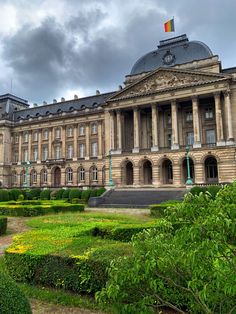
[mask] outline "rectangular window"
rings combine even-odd
[[[72,146],[71,144],[67,146],[67,157],[68,159],[72,159],[73,157],[73,144]]]
[[[28,143],[28,132],[25,132],[23,137],[24,141],[24,143]]]
[[[56,146],[55,149],[55,159],[60,159],[61,157],[61,147],[60,146]]]
[[[93,123],[91,127],[91,133],[93,134],[97,134],[97,124],[95,123]]]
[[[93,157],[97,157],[97,142],[93,142],[95,143],[92,143],[92,148],[91,146],[92,150],[91,155]]]
[[[192,122],[193,118],[192,111],[187,111],[186,114],[186,122]]]
[[[38,157],[38,148],[33,148],[33,161],[37,161]]]
[[[85,145],[84,144],[80,144],[79,147],[79,156],[80,158],[84,158],[85,156]]]
[[[13,155],[14,157],[13,161],[14,159],[14,162],[18,162],[19,160],[19,155],[18,151],[15,151]]]
[[[24,162],[28,161],[28,149],[24,149],[23,152],[23,161],[26,161]]]
[[[47,160],[48,158],[48,146],[43,146],[43,157],[42,155],[43,159],[43,160]]]
[[[16,144],[19,143],[19,135],[17,134],[15,134],[15,142]]]
[[[211,107],[207,107],[209,108],[205,108],[205,118],[208,119],[213,119],[213,108]]]
[[[67,130],[67,137],[73,137],[73,128],[72,127],[68,127]]]
[[[44,130],[43,133],[43,138],[44,140],[48,140],[48,130]]]
[[[167,147],[171,148],[172,144],[172,134],[170,133],[168,134],[167,135]]]
[[[194,133],[192,132],[187,132],[186,136],[187,138],[186,142],[188,146],[189,144],[191,147],[194,143]]]
[[[57,139],[61,138],[61,132],[60,128],[56,128],[55,133],[55,138]]]
[[[34,132],[33,135],[33,141],[38,141],[38,132]]]
[[[215,144],[216,140],[215,134],[215,130],[214,129],[212,130],[207,130],[206,133],[206,143],[209,144]]]
[[[85,135],[85,128],[82,124],[79,128],[79,135],[81,136]]]
[[[167,113],[167,124],[171,124],[171,113]]]

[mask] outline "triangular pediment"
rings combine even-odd
[[[173,69],[159,68],[159,69],[147,75],[138,81],[128,86],[121,91],[111,97],[108,101],[113,101],[122,99],[135,97],[150,94],[168,91],[170,90],[183,88],[206,84],[229,79],[230,78],[228,75],[213,73],[208,73],[204,72],[183,70]]]

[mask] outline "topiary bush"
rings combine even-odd
[[[45,200],[49,200],[50,199],[50,195],[51,191],[50,189],[44,189],[46,190],[42,190],[40,194],[40,199]]]
[[[0,313],[3,314],[30,314],[32,313],[30,305],[28,301],[23,293],[19,288],[15,282],[8,276],[2,273],[0,273]]]
[[[91,189],[86,189],[88,190],[83,190],[81,195],[81,199],[83,199],[87,201],[88,201],[89,197],[90,199]]]
[[[206,187],[195,186],[191,188],[190,193],[194,195],[198,195],[202,192],[205,193],[206,191]]]
[[[68,189],[63,189],[62,198],[63,199],[69,199],[69,194],[70,190]]]
[[[41,189],[39,188],[34,188],[30,190],[30,193],[33,200],[41,198],[40,197]]]
[[[63,191],[64,193],[65,189],[60,189],[56,191],[55,196],[57,200],[62,199]]]
[[[0,202],[10,201],[9,200],[9,194],[8,190],[0,189]]]
[[[0,235],[2,235],[6,233],[7,227],[7,217],[0,217]]]
[[[215,198],[217,194],[221,189],[223,187],[216,185],[212,185],[207,188],[207,192],[209,192],[212,198],[215,199]]]
[[[72,188],[71,190],[70,188],[69,195],[69,200],[72,201],[72,199],[76,199],[74,198],[80,199],[81,197],[82,191],[80,189]]]
[[[23,201],[25,199],[23,194],[21,194],[19,195],[17,200],[19,201]]]
[[[11,189],[9,192],[9,199],[11,200],[15,200],[16,201],[21,193],[22,192],[18,189]]]

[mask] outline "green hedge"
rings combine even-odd
[[[69,200],[72,201],[72,199],[76,199],[74,198],[80,199],[81,197],[82,191],[80,189],[72,188],[74,189],[70,189],[69,194]]]
[[[50,198],[51,190],[49,189],[44,189],[46,190],[42,190],[40,194],[40,199],[43,200],[50,200]]]
[[[20,216],[29,217],[42,215],[54,213],[70,211],[74,212],[77,211],[81,212],[84,211],[84,204],[71,204],[67,203],[69,204],[50,205],[46,204],[47,205],[20,205],[10,206],[6,205],[0,206],[0,215],[13,216]]]
[[[149,206],[150,211],[150,215],[154,217],[163,217],[164,215],[165,210],[169,207],[173,207],[173,209],[176,205],[177,204],[181,202],[176,200],[172,201],[164,202],[160,204],[154,204]]]
[[[0,235],[2,235],[6,233],[7,227],[7,217],[0,217]]]
[[[29,302],[28,301],[23,293],[14,281],[8,276],[2,273],[0,273],[0,313],[3,314],[30,314],[32,313]]]
[[[123,243],[104,243],[104,245],[100,248],[95,249],[81,256],[74,256],[76,257],[66,256],[31,254],[27,253],[27,254],[14,253],[6,251],[5,256],[6,265],[11,276],[18,281],[28,282],[32,284],[36,284],[69,290],[76,292],[83,292],[94,293],[106,285],[107,277],[107,269],[112,259],[125,254],[127,255],[130,250],[130,245]]]

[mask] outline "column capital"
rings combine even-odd
[[[176,99],[172,99],[171,101],[171,105],[177,105],[177,100]]]
[[[133,111],[138,111],[139,109],[139,107],[138,106],[134,106],[132,107]]]
[[[232,92],[228,89],[224,91],[223,90],[224,97],[230,97],[231,93]]]
[[[214,97],[215,98],[219,98],[221,94],[221,93],[222,92],[218,91],[213,93]]]
[[[199,98],[198,95],[193,95],[191,98],[192,101],[194,102],[198,102]]]

